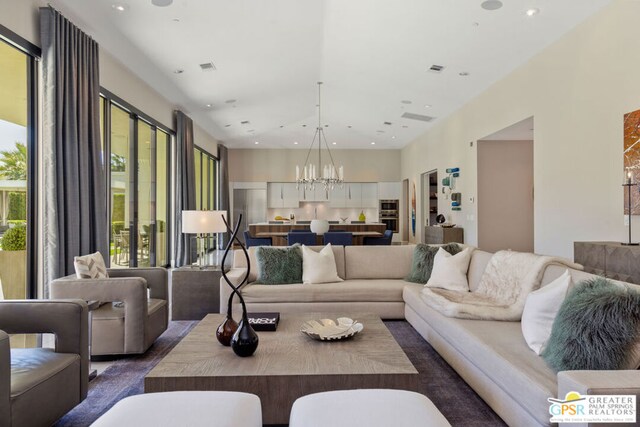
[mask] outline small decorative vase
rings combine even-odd
[[[329,231],[330,226],[327,220],[319,220],[315,219],[311,221],[310,228],[312,232],[319,235],[323,235],[325,233]]]
[[[225,346],[231,346],[231,340],[238,328],[238,324],[228,313],[225,319],[218,327],[216,331],[216,337],[221,344]]]
[[[358,218],[360,222],[361,221],[366,221],[366,217],[363,211],[362,210]]]
[[[258,336],[249,323],[247,315],[245,311],[236,331],[231,340],[231,346],[235,354],[241,357],[248,357],[254,354],[258,346],[259,340]]]

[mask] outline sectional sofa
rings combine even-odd
[[[446,317],[427,305],[421,297],[422,285],[402,280],[410,273],[414,245],[402,246],[350,246],[333,248],[338,273],[344,282],[322,284],[262,285],[251,283],[256,280],[255,271],[251,272],[248,284],[241,290],[249,311],[308,312],[334,312],[344,314],[367,311],[378,314],[382,319],[406,319],[486,402],[508,424],[514,426],[550,425],[547,398],[561,396],[572,390],[584,394],[635,394],[640,402],[640,371],[566,371],[555,374],[527,345],[522,335],[520,322],[469,320]],[[474,250],[468,272],[470,290],[476,289],[492,254],[484,251]],[[233,268],[227,274],[231,280],[238,282],[246,273],[246,262],[242,253],[235,253]],[[545,270],[542,287],[562,274],[566,268],[552,265]],[[220,291],[221,311],[225,312],[230,291],[226,283],[221,282]],[[578,282],[595,276],[581,271],[570,269],[573,281]],[[251,267],[255,266],[255,248],[249,248]],[[238,314],[239,304],[234,302],[234,312]]]

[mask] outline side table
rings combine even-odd
[[[188,266],[169,270],[169,283],[171,299],[171,320],[202,320],[208,313],[220,313],[219,293],[220,281],[222,275],[222,271],[220,267],[211,267],[201,268]]]

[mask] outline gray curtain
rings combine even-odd
[[[73,256],[100,251],[109,263],[109,246],[106,203],[106,175],[102,157],[99,108],[99,45],[51,7],[40,8],[40,23],[42,48],[43,94],[42,146],[44,185],[44,263],[45,295],[48,296],[48,283],[53,279],[73,273]]]
[[[182,210],[195,210],[196,205],[195,188],[194,147],[193,121],[181,111],[176,111],[176,173],[175,206],[174,254],[175,266],[178,267],[190,264],[191,245],[190,236],[182,233]]]
[[[227,211],[227,218],[231,220],[230,209],[229,184],[228,151],[226,146],[220,144],[218,147],[218,151],[219,181],[220,179],[219,188],[220,193],[219,198],[219,210],[223,210]],[[229,237],[230,237],[228,233],[222,233],[220,241],[222,245],[222,248],[226,247]]]

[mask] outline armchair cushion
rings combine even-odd
[[[74,257],[74,266],[77,279],[92,279],[105,278],[109,277],[104,260],[100,252],[96,252],[88,255]]]
[[[62,371],[71,365],[75,364],[78,372],[80,358],[78,354],[64,353],[57,353],[51,349],[47,348],[28,348],[24,349],[11,349],[11,394],[12,398],[20,395],[45,382],[58,373]]]

